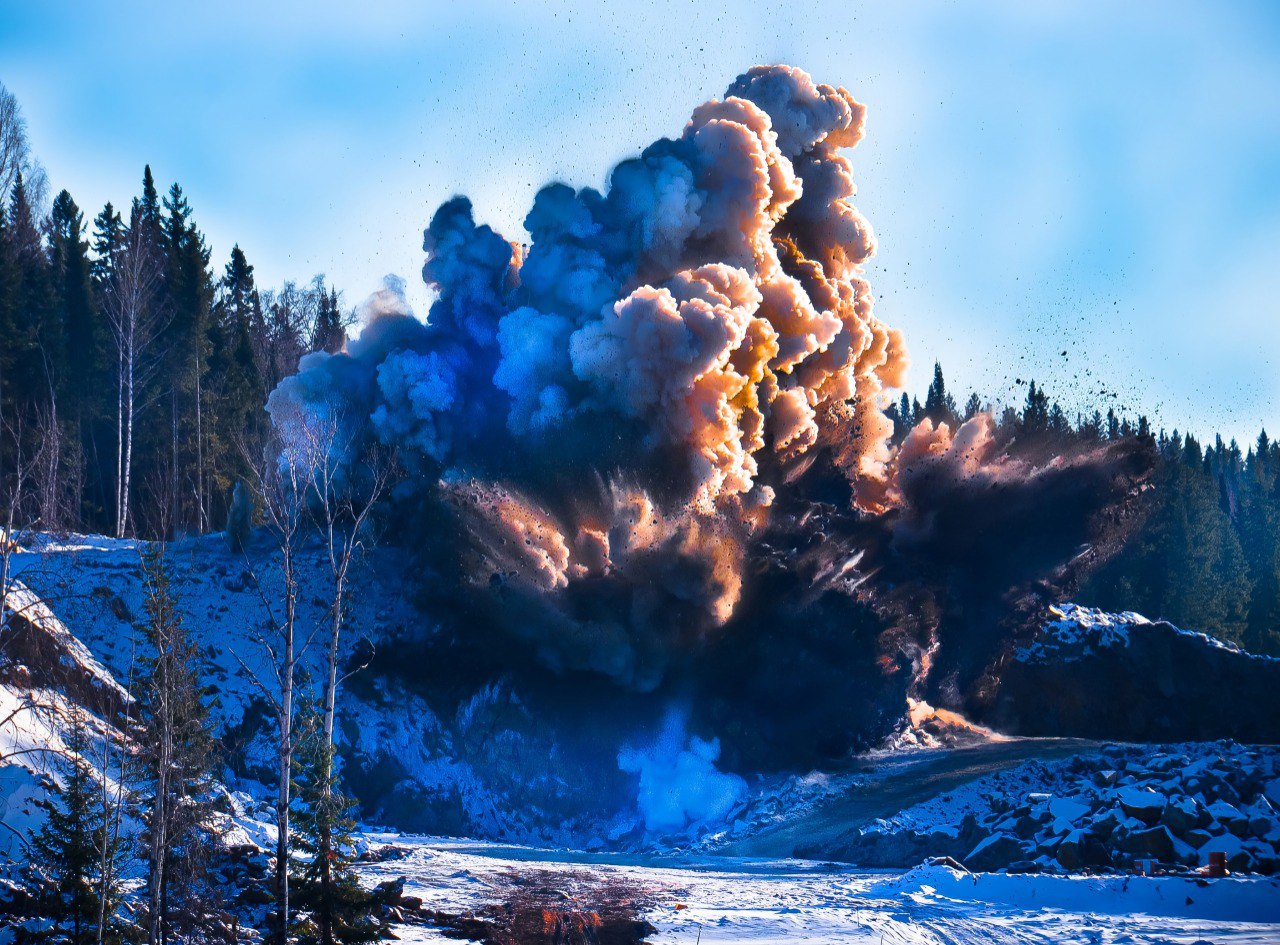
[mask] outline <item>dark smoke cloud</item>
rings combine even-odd
[[[667,702],[678,700],[705,737],[720,736],[724,762],[741,769],[810,763],[873,743],[901,721],[909,695],[963,705],[1016,601],[1069,584],[1078,551],[1119,526],[1107,514],[1138,488],[1149,464],[1139,449],[1122,446],[1034,466],[1001,456],[982,417],[953,430],[924,423],[895,452],[883,407],[907,364],[902,338],[876,318],[862,266],[876,250],[871,227],[850,202],[855,192],[848,150],[864,136],[865,109],[844,89],[818,84],[791,66],[758,66],[736,79],[723,98],[698,106],[679,137],[659,140],[614,169],[603,192],[553,183],[539,192],[524,222],[529,240],[519,245],[474,220],[470,202],[459,196],[440,206],[425,233],[423,278],[437,294],[424,322],[415,319],[394,283],[366,303],[364,330],[344,354],[313,354],[273,394],[267,407],[282,432],[317,415],[342,418],[341,456],[357,486],[364,449],[394,445],[410,473],[396,493],[419,526],[404,538],[420,552],[431,612],[445,624],[440,646],[468,647],[476,676],[519,677],[570,724],[587,693],[633,710],[642,696],[654,722]]]

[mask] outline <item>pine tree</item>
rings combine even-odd
[[[945,423],[954,428],[956,420],[956,408],[954,399],[948,394],[940,362],[935,362],[933,379],[927,392],[924,408],[924,413],[935,425]]]
[[[209,440],[207,462],[216,511],[226,514],[228,493],[234,482],[249,474],[246,457],[258,455],[264,433],[264,406],[266,397],[252,338],[254,320],[260,309],[251,266],[240,248],[235,246],[227,265],[207,335],[209,352],[206,371],[205,395],[211,415],[207,428]]]
[[[351,803],[341,792],[333,748],[325,734],[320,706],[311,698],[300,703],[297,725],[297,748],[294,758],[296,806],[294,824],[295,849],[306,855],[296,863],[295,901],[305,915],[294,929],[302,945],[357,945],[386,937],[387,927],[375,895],[361,886],[352,868],[351,835],[356,825],[350,815]]]
[[[148,943],[154,945],[210,927],[213,894],[204,874],[212,841],[210,799],[214,746],[198,647],[185,628],[171,584],[162,548],[153,545],[142,553],[146,591],[144,635],[152,651],[142,662],[141,734],[143,784],[150,796],[145,818],[147,847]]]
[[[77,524],[92,520],[103,526],[106,491],[98,488],[93,499],[86,501],[84,487],[87,473],[102,471],[96,447],[100,434],[105,437],[107,430],[100,425],[108,414],[102,392],[110,389],[108,366],[104,356],[107,345],[104,326],[92,285],[92,267],[84,234],[83,216],[69,193],[65,189],[55,197],[50,218],[50,244],[57,306],[63,328],[64,349],[58,357],[64,367],[59,393],[69,449],[67,459],[73,496],[72,505]]]
[[[1029,385],[1027,397],[1021,417],[1020,431],[1024,436],[1037,437],[1045,433],[1049,427],[1049,409],[1048,396],[1042,389],[1038,389],[1033,379]]]
[[[47,805],[47,820],[33,841],[32,867],[39,875],[45,890],[44,903],[45,915],[53,924],[38,937],[43,941],[84,945],[95,940],[99,913],[99,888],[96,881],[99,861],[97,849],[105,833],[104,825],[95,816],[95,778],[86,759],[89,743],[87,722],[78,708],[72,716],[66,744],[68,772],[64,780],[55,785],[52,798]],[[110,891],[118,901],[119,889]]]
[[[93,252],[95,257],[92,264],[92,274],[96,285],[100,287],[108,282],[117,253],[121,250],[125,242],[125,231],[121,216],[109,201],[94,220]]]
[[[336,289],[325,295],[322,283],[319,287],[319,303],[311,343],[311,349],[335,353],[344,349],[347,340]]]
[[[149,457],[151,468],[164,471],[163,495],[158,496],[160,524],[172,535],[192,527],[203,531],[208,525],[208,489],[206,461],[205,399],[202,384],[208,353],[207,333],[213,298],[213,284],[208,268],[210,253],[192,218],[192,211],[180,185],[174,183],[162,204],[164,210],[161,238],[166,264],[165,294],[169,317],[160,345],[165,353],[164,376],[166,383],[167,423],[151,431]],[[142,203],[144,221],[149,199],[145,193]]]

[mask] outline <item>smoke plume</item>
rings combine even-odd
[[[406,543],[420,554],[428,610],[441,622],[437,657],[477,675],[524,678],[530,695],[571,722],[584,700],[647,712],[651,726],[674,699],[691,706],[689,725],[722,741],[725,763],[739,770],[809,763],[876,742],[900,723],[909,695],[962,709],[1015,599],[1050,594],[1074,572],[1064,566],[1119,525],[1114,509],[1136,490],[1150,463],[1133,443],[1034,466],[1003,457],[983,416],[952,430],[925,421],[895,450],[884,409],[907,364],[902,336],[877,318],[863,266],[877,249],[872,227],[856,208],[851,150],[863,137],[867,110],[849,94],[787,66],[756,66],[732,82],[723,98],[699,105],[678,137],[660,139],[613,169],[603,192],[554,182],[536,194],[518,243],[477,222],[465,196],[443,203],[425,231],[423,278],[436,295],[424,321],[415,317],[393,283],[365,304],[363,331],[342,354],[311,354],[271,395],[268,409],[282,434],[309,417],[338,417],[345,432],[337,458],[357,489],[368,449],[395,447],[407,474],[395,493]],[[673,751],[713,762],[699,742]]]

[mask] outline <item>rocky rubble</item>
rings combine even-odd
[[[949,856],[976,872],[1094,872],[1130,870],[1147,859],[1166,869],[1193,868],[1207,863],[1210,853],[1224,853],[1231,872],[1269,874],[1280,872],[1280,749],[1221,743],[1162,746],[1109,746],[1099,752],[1053,763],[1031,762],[984,778],[843,838],[839,850],[825,850],[822,855],[870,866],[911,866],[929,856]]]

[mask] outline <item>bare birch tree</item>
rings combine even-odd
[[[254,633],[256,643],[268,655],[272,678],[265,680],[236,654],[241,666],[249,674],[276,716],[278,733],[276,819],[277,823],[276,886],[280,944],[287,945],[290,909],[289,867],[291,844],[290,815],[294,752],[296,747],[294,694],[298,668],[323,624],[314,625],[305,639],[299,637],[298,612],[300,582],[298,557],[306,523],[305,508],[310,482],[304,455],[277,442],[269,444],[264,456],[253,462],[256,490],[267,529],[272,536],[278,553],[279,585],[265,581],[250,567],[254,583],[268,617],[266,633]]]
[[[371,547],[372,514],[392,481],[396,463],[395,452],[372,447],[361,452],[358,476],[354,475],[350,457],[356,452],[358,431],[338,410],[331,410],[321,413],[300,414],[294,428],[287,431],[286,450],[294,450],[307,477],[308,499],[307,507],[320,534],[331,581],[328,604],[321,707],[324,771],[319,775],[326,798],[333,786],[334,728],[338,688],[358,668],[341,675],[342,638],[349,606],[348,591],[353,566],[360,555]],[[329,870],[332,859],[332,837],[325,832],[318,839],[322,887],[329,889]]]
[[[128,525],[133,459],[134,422],[139,406],[139,392],[154,375],[160,363],[153,350],[167,323],[166,309],[161,305],[160,291],[164,272],[162,260],[140,219],[136,205],[123,246],[114,261],[104,296],[104,305],[117,355],[117,438],[115,516],[116,538],[124,537]]]
[[[369,528],[372,514],[388,487],[395,464],[394,453],[373,448],[360,460],[361,480],[353,483],[347,462],[354,435],[340,414],[334,412],[301,425],[309,463],[310,508],[320,532],[331,577],[331,594],[327,609],[328,629],[323,687],[323,727],[327,745],[332,746],[337,689],[344,678],[339,676],[341,641],[349,604],[348,588],[353,566],[360,553],[371,547]]]
[[[26,122],[16,97],[0,82],[0,199],[7,199],[19,175],[23,177],[29,201],[38,218],[43,218],[48,203],[48,185],[45,170],[32,155],[27,135]]]

